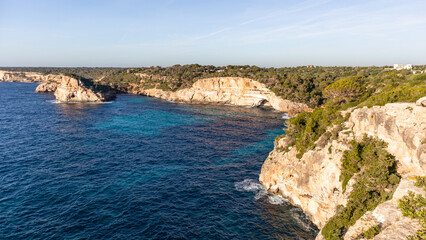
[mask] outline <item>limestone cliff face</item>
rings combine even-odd
[[[343,151],[349,148],[349,141],[355,139],[360,140],[364,134],[381,139],[388,143],[387,151],[396,157],[398,164],[398,171],[403,179],[395,194],[394,199],[381,204],[376,209],[376,213],[370,213],[371,216],[376,216],[374,221],[382,223],[384,229],[376,238],[381,239],[382,234],[391,234],[392,228],[404,226],[406,230],[399,228],[405,234],[414,233],[419,225],[415,221],[403,218],[401,214],[396,217],[395,212],[400,211],[396,207],[396,198],[411,189],[418,191],[409,181],[409,177],[426,174],[426,107],[412,103],[393,103],[375,107],[358,109],[353,111],[348,121],[344,123],[347,129],[340,132],[337,139],[330,141],[326,146],[306,152],[301,159],[296,158],[297,151],[293,148],[289,152],[285,153],[279,150],[286,147],[288,140],[287,138],[280,139],[276,144],[275,148],[263,164],[259,180],[269,191],[281,195],[302,208],[310,217],[313,222],[320,228],[335,214],[336,208],[340,204],[345,205],[353,183],[349,181],[347,191],[342,194],[342,184],[339,180]],[[361,229],[354,226],[348,230],[353,232],[347,239],[360,233]],[[361,226],[367,225],[356,222]],[[322,239],[320,234],[317,239]],[[368,219],[367,213],[364,217]]]
[[[399,185],[395,191],[392,199],[385,202],[377,206],[375,210],[366,212],[354,225],[350,227],[345,235],[344,239],[349,240],[354,239],[371,227],[374,226],[380,225],[382,230],[374,239],[377,240],[406,240],[407,236],[414,235],[417,230],[421,228],[420,222],[404,216],[398,207],[398,201],[410,191],[414,192],[417,194],[421,194],[425,195],[425,192],[421,188],[414,186],[415,180],[412,178],[403,177]],[[318,236],[317,239],[322,239],[322,236]]]
[[[115,98],[115,92],[111,90],[103,92],[98,91],[89,88],[83,84],[80,80],[70,77],[66,76],[62,76],[62,79],[55,92],[54,93],[56,99],[62,102],[101,102],[111,100]]]
[[[43,74],[35,72],[25,72],[5,71],[0,71],[0,81],[7,82],[50,82],[48,81],[55,82],[60,82],[61,80],[61,75],[51,74]]]
[[[202,79],[194,83],[191,88],[179,90],[175,92],[167,91],[156,89],[141,90],[136,93],[159,98],[171,101],[197,103],[203,103],[226,104],[242,106],[258,107],[260,106],[271,107],[279,111],[290,112],[288,113],[293,114],[309,110],[308,105],[301,103],[297,103],[287,100],[285,100],[277,96],[263,84],[247,78],[231,77],[223,77],[219,78],[214,78]]]
[[[418,106],[413,103],[397,103],[393,104],[388,104],[382,107],[377,106],[370,108],[357,109],[353,111],[349,120],[353,124],[352,128],[356,138],[361,138],[363,134],[379,138],[388,143],[387,151],[396,157],[398,161],[398,172],[404,176],[419,175],[423,176],[426,172],[426,108],[422,106]]]
[[[35,92],[41,93],[54,92],[55,92],[57,88],[59,83],[57,82],[44,82],[37,86],[37,89],[36,87]]]

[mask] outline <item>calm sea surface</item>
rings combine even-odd
[[[102,104],[66,104],[56,103],[52,94],[34,94],[36,84],[22,83],[0,83],[0,239],[269,239],[313,239],[318,231],[300,210],[292,206],[280,197],[269,195],[259,183],[258,178],[262,164],[273,147],[273,140],[279,134],[283,134],[282,114],[267,110],[220,106],[205,106],[176,104],[145,97],[130,95],[119,95],[114,102]]]

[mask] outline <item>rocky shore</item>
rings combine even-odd
[[[49,93],[53,92],[57,100],[63,102],[99,102],[108,101],[114,99],[116,95],[114,90],[106,86],[100,86],[94,85],[90,80],[83,81],[74,77],[61,74],[44,74],[33,72],[16,72],[0,71],[0,81],[9,82],[41,82],[34,91],[40,93]]]
[[[261,83],[247,78],[231,77],[219,77],[217,78],[212,78],[202,79],[195,82],[191,88],[179,90],[175,92],[158,89],[149,89],[135,90],[134,92],[138,94],[159,98],[175,102],[180,102],[199,103],[204,104],[208,103],[219,104],[226,104],[239,106],[260,107],[267,107],[294,115],[301,112],[311,110],[305,103],[298,103],[283,99],[267,88]]]
[[[115,91],[111,89],[103,89],[105,90],[98,89],[94,86],[89,86],[81,80],[71,77],[66,76],[62,76],[62,80],[61,80],[60,84],[54,84],[58,86],[57,87],[54,93],[56,99],[62,102],[102,102],[112,100],[116,97]]]
[[[191,88],[182,89],[177,91],[168,91],[156,88],[146,89],[142,86],[137,85],[129,87],[126,92],[164,99],[168,101],[193,103],[202,104],[223,104],[240,106],[272,108],[278,111],[287,112],[292,115],[305,111],[312,111],[306,104],[283,99],[267,88],[263,84],[248,78],[232,77],[218,77],[198,80]],[[106,101],[114,98],[112,91],[101,92],[93,89],[89,89],[77,79],[73,80],[69,76],[50,74],[44,75],[39,73],[31,72],[16,72],[0,71],[0,81],[13,82],[40,82],[41,84],[36,88],[36,92],[43,93],[54,92],[59,101],[70,102],[86,102],[84,101],[95,102]]]
[[[355,225],[350,227],[345,235],[345,239],[353,239],[371,226],[380,224],[383,230],[374,239],[404,239],[418,230],[420,226],[418,221],[404,217],[397,207],[398,200],[410,191],[425,194],[422,189],[414,186],[413,176],[424,176],[426,172],[426,107],[422,105],[423,101],[416,103],[393,103],[382,106],[375,106],[371,108],[362,108],[353,110],[349,119],[344,124],[344,128],[338,134],[337,139],[331,140],[324,146],[318,143],[316,148],[305,153],[301,159],[296,158],[297,151],[294,147],[287,152],[283,151],[287,146],[289,141],[288,137],[284,137],[275,143],[275,147],[263,164],[259,178],[260,182],[265,186],[268,191],[282,196],[302,209],[320,229],[325,225],[329,219],[335,215],[338,205],[346,205],[353,181],[349,181],[346,193],[342,188],[342,183],[339,179],[341,171],[341,161],[344,151],[349,149],[351,140],[360,140],[365,134],[385,141],[388,145],[386,150],[396,158],[398,166],[398,173],[402,178],[396,190],[392,199],[377,206],[375,210],[365,213],[363,217],[357,221]],[[320,233],[316,239],[324,239]]]

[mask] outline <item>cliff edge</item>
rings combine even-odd
[[[85,83],[82,80],[67,76],[62,75],[62,79],[60,83],[57,87],[54,93],[56,99],[62,102],[101,102],[111,100],[115,98],[115,93],[111,88],[103,89],[97,88],[96,86]]]
[[[365,134],[366,135],[380,139],[387,143],[387,151],[397,159],[398,173],[402,179],[395,192],[393,199],[382,203],[373,211],[368,212],[352,226],[348,229],[344,239],[353,239],[368,227],[374,224],[381,224],[382,232],[375,239],[401,239],[394,236],[401,236],[405,239],[409,234],[414,234],[420,225],[414,220],[403,217],[397,206],[397,200],[410,191],[426,194],[421,189],[414,187],[413,176],[424,176],[426,172],[426,108],[420,103],[391,103],[384,106],[375,106],[371,108],[361,108],[353,110],[349,119],[343,123],[344,126],[335,139],[331,140],[325,145],[306,152],[301,159],[296,157],[297,151],[294,147],[287,152],[283,151],[288,147],[289,138],[285,137],[276,142],[274,150],[270,153],[262,167],[259,179],[268,191],[281,195],[294,204],[302,208],[310,217],[314,224],[321,228],[334,216],[339,205],[345,206],[354,180],[350,180],[345,192],[342,188],[342,183],[339,179],[341,171],[343,151],[350,149],[350,140],[360,141]],[[321,233],[317,238],[322,239]]]
[[[283,99],[267,88],[261,83],[247,78],[233,77],[218,77],[216,78],[212,78],[202,79],[195,82],[191,88],[183,89],[173,92],[154,88],[152,89],[144,89],[136,91],[135,93],[164,99],[170,101],[179,102],[200,103],[227,104],[240,106],[261,107],[271,107],[278,111],[289,112],[290,115],[310,110],[306,104],[302,103],[298,103]]]

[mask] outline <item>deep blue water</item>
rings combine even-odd
[[[268,110],[220,106],[206,106],[175,104],[151,98],[131,95],[120,95],[114,102],[103,104],[67,104],[55,103],[53,94],[34,94],[35,84],[21,83],[0,83],[0,239],[313,239],[318,231],[300,210],[277,196],[268,195],[257,179],[263,162],[272,149],[275,136],[283,133],[281,114]]]

